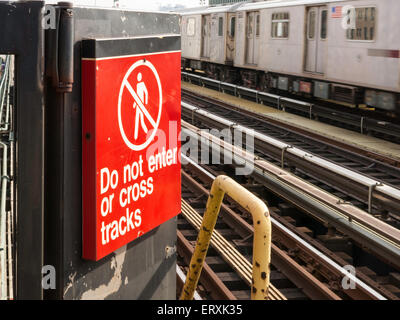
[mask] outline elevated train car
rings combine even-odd
[[[234,6],[211,7],[206,9],[182,13],[182,46],[183,67],[203,70],[210,76],[225,81],[238,83],[265,91],[278,90],[354,104],[362,104],[393,112],[400,113],[400,39],[394,31],[400,29],[400,22],[394,12],[399,12],[400,4],[399,0],[296,0],[270,1],[238,4]],[[190,37],[198,39],[196,46],[190,44]],[[211,17],[211,25],[209,30],[207,26]],[[189,23],[194,23],[193,27],[189,27]],[[207,47],[208,40],[212,46]],[[214,53],[207,55],[208,50]],[[192,35],[187,34],[190,29]]]
[[[236,13],[235,11],[241,4],[235,4],[237,5],[202,8],[191,10],[182,14],[182,35],[186,35],[182,39],[182,52],[185,52],[185,58],[184,60],[188,67],[195,69],[202,69],[204,65],[211,72],[216,70],[214,63],[225,65],[232,65],[235,57],[235,25]],[[201,61],[208,62],[208,64],[202,64]],[[226,24],[230,21],[231,25]]]

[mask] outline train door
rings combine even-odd
[[[260,16],[259,12],[248,12],[246,22],[246,63],[251,64],[258,65],[258,54],[260,30]]]
[[[202,18],[202,57],[209,58],[210,56],[210,50],[211,26],[211,19],[210,15],[204,15]]]
[[[306,43],[305,62],[305,71],[319,73],[324,73],[324,60],[326,47],[327,31],[327,27],[328,11],[326,6],[321,6],[317,7],[309,7],[307,11]]]
[[[229,12],[228,16],[227,40],[226,41],[226,61],[229,62],[233,62],[235,55],[235,44],[236,14],[230,13]]]

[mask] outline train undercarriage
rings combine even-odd
[[[324,100],[332,100],[336,102],[348,104],[354,106],[364,105],[367,107],[382,110],[389,114],[398,116],[400,113],[400,94],[396,93],[338,83],[330,82],[284,74],[274,73],[251,69],[240,68],[227,64],[218,64],[204,61],[182,58],[182,68],[191,70],[204,72],[207,77],[217,80],[243,86],[249,88],[272,93],[281,92],[285,92],[308,98],[316,98]]]

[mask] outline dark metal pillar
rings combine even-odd
[[[15,117],[16,163],[15,180],[16,194],[16,296],[19,299],[41,299],[43,295],[41,286],[43,258],[44,175],[44,98],[43,94],[44,54],[44,32],[41,25],[43,15],[42,10],[44,3],[40,1],[30,2],[0,2],[0,28],[1,32],[0,45],[0,53],[16,55],[16,108]]]
[[[179,19],[177,15],[100,9],[92,9],[72,7],[73,25],[72,50],[73,58],[73,83],[70,90],[60,90],[60,81],[54,78],[62,68],[55,72],[55,66],[60,66],[60,51],[58,42],[66,40],[59,36],[63,33],[64,23],[58,23],[59,30],[46,30],[46,167],[45,253],[45,264],[55,265],[57,272],[57,285],[55,290],[45,290],[45,298],[54,299],[175,299],[175,269],[176,255],[166,256],[166,247],[173,247],[176,242],[176,218],[172,219],[145,235],[97,262],[82,260],[82,222],[81,125],[81,40],[87,38],[116,38],[160,34],[179,34]],[[64,8],[57,7],[57,17],[61,17]]]
[[[0,2],[0,53],[16,55],[16,108],[15,112],[16,170],[14,178],[16,193],[16,299],[175,299],[175,269],[176,255],[165,249],[176,244],[176,219],[174,218],[98,262],[82,260],[81,139],[81,40],[85,38],[115,38],[162,34],[180,34],[178,15],[101,9],[71,8],[64,2],[55,7],[55,28],[48,29],[41,23],[48,12],[43,1]],[[43,265],[53,265],[56,271],[56,288],[44,290],[41,286]]]

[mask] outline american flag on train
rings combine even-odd
[[[336,7],[332,7],[331,16],[333,18],[341,18],[342,16],[342,6],[334,6]]]

